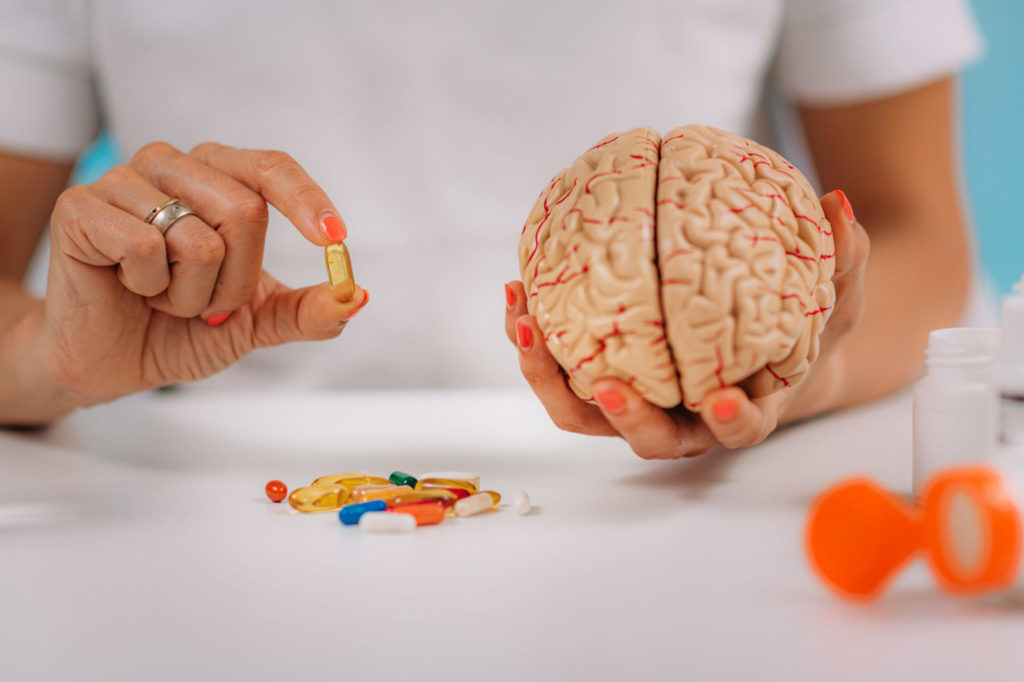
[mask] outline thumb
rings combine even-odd
[[[355,295],[350,302],[340,303],[334,298],[327,283],[295,289],[285,286],[264,271],[261,275],[261,284],[267,294],[252,307],[254,347],[273,346],[295,341],[324,340],[338,336],[352,317],[365,306],[369,298],[368,292],[357,286]]]

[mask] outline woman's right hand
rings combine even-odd
[[[144,146],[128,165],[115,167],[94,184],[71,187],[60,196],[51,218],[51,256],[44,316],[21,333],[22,371],[33,372],[34,386],[54,396],[56,414],[174,382],[198,380],[224,369],[254,349],[293,341],[327,339],[340,334],[347,320],[367,302],[368,294],[360,288],[350,303],[337,303],[326,283],[298,289],[284,286],[261,268],[269,203],[282,212],[308,241],[320,247],[345,238],[345,226],[327,195],[289,155],[275,151],[244,150],[205,142],[186,154],[162,142]],[[144,221],[151,210],[169,198],[180,199],[196,213],[175,221],[164,233]],[[311,250],[311,277],[323,274],[314,267],[323,259]]]

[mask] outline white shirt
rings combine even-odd
[[[0,149],[57,159],[72,159],[94,138],[102,120],[112,131],[126,160],[149,140],[165,140],[184,150],[208,139],[242,147],[282,149],[291,153],[328,192],[348,224],[354,273],[372,299],[339,340],[260,351],[213,382],[238,382],[366,387],[521,384],[515,352],[503,335],[504,281],[518,278],[516,243],[534,199],[554,174],[608,132],[646,125],[662,130],[697,121],[772,143],[764,107],[766,86],[803,103],[841,103],[891,94],[952,73],[980,52],[980,40],[963,0],[667,0],[659,2],[353,2],[154,1],[0,0]],[[322,253],[275,213],[268,232],[265,265],[271,273],[292,286],[325,280]]]

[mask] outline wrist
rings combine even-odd
[[[45,425],[77,408],[95,403],[59,380],[59,372],[47,330],[44,301],[33,300],[23,313],[9,328],[0,341],[0,410],[0,425],[32,426]]]

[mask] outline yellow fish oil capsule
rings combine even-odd
[[[355,294],[355,286],[349,254],[345,244],[340,242],[325,246],[325,259],[331,290],[335,299],[340,302],[348,302],[352,300]]]
[[[349,490],[341,485],[325,485],[320,485],[298,488],[291,493],[288,498],[290,505],[298,511],[305,513],[336,511],[347,503],[349,496]]]
[[[365,479],[372,476],[371,474],[364,472],[351,472],[347,473],[344,473],[321,476],[314,480],[310,485],[315,486],[325,484],[341,484],[342,480],[353,479]]]
[[[459,471],[440,471],[421,474],[418,478],[423,479],[434,478],[439,479],[463,481],[472,485],[475,489],[479,489],[480,485],[480,480],[479,476],[471,472]]]
[[[492,509],[497,503],[494,496],[501,497],[496,495],[498,494],[488,491],[479,493],[458,501],[454,506],[454,512],[456,516],[472,516]]]
[[[366,486],[360,486],[351,491],[350,502],[354,503],[365,502],[373,500],[380,500],[387,501],[395,496],[414,491],[410,486],[395,486],[391,485],[387,486],[368,485]]]
[[[446,508],[451,507],[458,500],[455,494],[443,489],[433,489],[431,490],[421,490],[406,492],[392,497],[386,500],[390,507],[411,503],[434,502],[439,502]]]
[[[416,490],[443,488],[459,488],[464,490],[471,495],[477,493],[477,486],[468,481],[459,479],[433,478],[420,478],[415,487]]]

